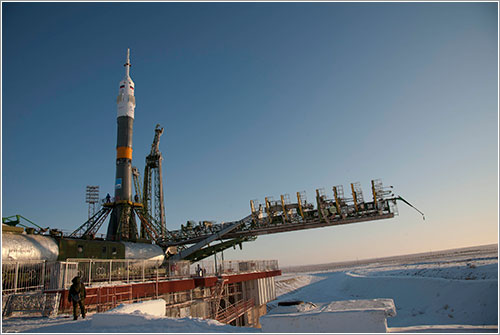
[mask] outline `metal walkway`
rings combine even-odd
[[[203,221],[198,224],[190,222],[178,230],[168,232],[166,238],[158,243],[166,248],[174,246],[178,247],[179,252],[170,259],[183,259],[198,258],[200,251],[207,250],[205,254],[209,254],[209,250],[206,246],[216,241],[229,240],[235,241],[232,246],[247,240],[254,240],[255,236],[355,223],[393,218],[398,213],[396,201],[403,201],[423,214],[401,197],[395,197],[392,191],[392,187],[383,187],[381,180],[372,180],[372,187],[373,200],[365,203],[359,183],[351,183],[352,198],[345,198],[342,186],[333,186],[333,197],[329,199],[323,190],[316,190],[316,207],[306,201],[304,192],[297,192],[297,203],[290,203],[288,195],[282,195],[278,202],[266,197],[264,206],[258,204],[254,201],[250,201],[251,214],[241,220],[219,224],[214,224],[208,221]]]

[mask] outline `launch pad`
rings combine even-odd
[[[315,204],[307,201],[305,192],[296,192],[296,201],[292,202],[287,194],[281,195],[279,201],[267,196],[262,204],[255,200],[250,201],[250,214],[239,220],[217,224],[213,221],[188,222],[176,230],[167,230],[163,193],[162,164],[163,159],[159,144],[163,129],[160,125],[156,126],[150,153],[146,159],[142,186],[139,170],[132,165],[132,141],[135,105],[135,85],[130,76],[130,53],[127,49],[126,69],[125,76],[120,83],[117,101],[117,125],[116,168],[114,198],[108,194],[96,213],[68,236],[55,229],[32,228],[18,229],[20,217],[15,220],[6,218],[2,221],[10,225],[2,239],[2,257],[7,256],[2,265],[3,293],[10,292],[10,306],[14,306],[16,297],[24,300],[23,292],[41,292],[42,300],[53,294],[55,313],[63,312],[70,307],[67,301],[69,282],[74,276],[80,276],[89,286],[86,303],[100,311],[116,306],[117,302],[129,302],[161,297],[167,301],[167,315],[177,317],[188,315],[213,319],[236,325],[259,325],[259,317],[266,313],[266,304],[275,298],[274,277],[281,275],[277,261],[218,261],[216,256],[213,264],[207,266],[205,258],[245,242],[254,241],[257,236],[393,218],[397,213],[397,200],[410,204],[402,198],[394,195],[391,187],[384,187],[380,180],[371,180],[372,201],[365,201],[359,182],[350,184],[352,196],[345,196],[342,185],[332,187],[333,195],[329,198],[323,189],[316,189]],[[105,239],[96,235],[109,217]],[[198,262],[196,270],[192,262]]]
[[[360,184],[352,182],[350,186],[352,197],[344,197],[343,185],[333,186],[333,198],[328,198],[322,189],[316,189],[316,207],[307,201],[305,192],[296,192],[297,201],[291,204],[289,194],[281,195],[278,202],[267,196],[263,205],[255,201],[250,201],[251,214],[240,220],[218,224],[211,221],[202,221],[198,223],[189,221],[178,230],[167,230],[166,225],[163,194],[162,165],[163,158],[158,145],[164,129],[157,125],[150,153],[147,157],[144,172],[144,185],[140,185],[139,170],[132,166],[132,136],[135,105],[134,84],[130,76],[130,54],[127,50],[126,73],[124,78],[120,83],[119,95],[117,101],[118,107],[117,124],[118,122],[115,195],[112,201],[105,202],[97,213],[69,236],[77,238],[94,239],[105,220],[111,214],[106,239],[114,241],[150,241],[168,251],[169,259],[197,261],[213,254],[246,242],[255,240],[257,236],[278,233],[393,218],[397,213],[396,199],[411,205],[401,197],[395,197],[391,187],[384,187],[380,180],[372,180],[371,190],[373,201],[365,202]],[[132,195],[132,179],[136,194],[133,202]],[[140,229],[137,225],[136,217],[140,218]]]
[[[288,194],[281,195],[279,200],[275,200],[271,197],[266,197],[264,203],[260,204],[255,200],[250,201],[250,214],[240,220],[217,224],[212,221],[188,222],[178,230],[166,230],[166,223],[163,193],[162,162],[163,158],[159,146],[160,138],[164,129],[157,124],[150,153],[146,158],[144,173],[144,182],[141,186],[139,170],[132,165],[132,147],[133,127],[136,103],[135,96],[135,85],[130,76],[130,51],[127,50],[124,78],[120,81],[117,102],[117,132],[115,190],[113,199],[108,195],[99,210],[83,224],[70,234],[61,238],[123,242],[149,243],[161,248],[168,259],[196,261],[237,245],[241,247],[242,243],[255,240],[256,236],[393,218],[398,213],[396,201],[400,200],[414,207],[401,197],[393,194],[392,187],[384,187],[380,180],[372,180],[371,187],[372,201],[365,201],[360,183],[350,183],[351,197],[344,196],[343,185],[333,186],[333,197],[328,197],[323,189],[316,189],[315,204],[307,202],[305,192],[296,192],[296,202],[291,202]],[[96,237],[98,232],[109,216],[109,222],[105,239]],[[136,194],[132,197],[132,184]]]

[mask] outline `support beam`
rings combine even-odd
[[[304,215],[302,205],[302,200],[299,192],[297,192],[297,199],[298,203],[299,213],[302,218],[303,219],[304,219]]]
[[[220,239],[226,234],[236,229],[242,225],[247,223],[253,217],[250,215],[239,221],[234,222],[216,233],[209,236],[203,240],[173,256],[169,259],[174,260],[179,260],[184,259],[193,253],[201,249],[207,245],[215,240]]]
[[[351,187],[353,198],[355,209],[357,213],[359,211],[357,197],[356,193],[354,189],[354,185],[355,184],[351,183]]]
[[[287,220],[288,221],[287,211],[286,208],[285,204],[284,197],[285,196],[281,195],[281,199],[282,209],[284,218],[284,222],[285,224]]]

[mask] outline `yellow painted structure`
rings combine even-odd
[[[351,183],[351,187],[353,198],[355,209],[356,211],[360,210],[358,208],[358,204],[357,197],[356,193],[354,189],[354,185],[355,184]]]
[[[334,185],[333,187],[334,196],[337,212],[337,213],[341,214],[340,205],[340,201],[339,201],[337,188]]]
[[[287,211],[286,213],[286,208],[284,200],[284,196],[282,194],[281,196],[281,200],[282,208],[285,220],[288,220]]]
[[[297,197],[299,212],[302,218],[303,219],[304,219],[304,215],[302,207],[302,201],[300,195],[299,191],[298,193],[297,191]]]

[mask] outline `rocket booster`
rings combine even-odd
[[[118,235],[118,229],[124,230],[125,226],[135,225],[135,219],[131,215],[130,210],[125,208],[122,201],[132,201],[132,144],[134,113],[136,104],[134,93],[135,85],[130,76],[130,50],[127,48],[127,57],[125,65],[125,77],[120,81],[119,88],[119,93],[117,99],[117,135],[116,158],[115,198],[115,206],[111,215],[107,233],[107,239],[115,240],[124,238]]]
[[[130,50],[127,48],[127,59],[124,65],[126,70],[125,76],[120,83],[119,92],[117,99],[117,120],[118,128],[117,135],[116,175],[115,188],[115,197],[116,201],[121,200],[132,200],[132,149],[132,144],[133,126],[135,106],[136,106],[134,92],[135,86],[130,76]]]

